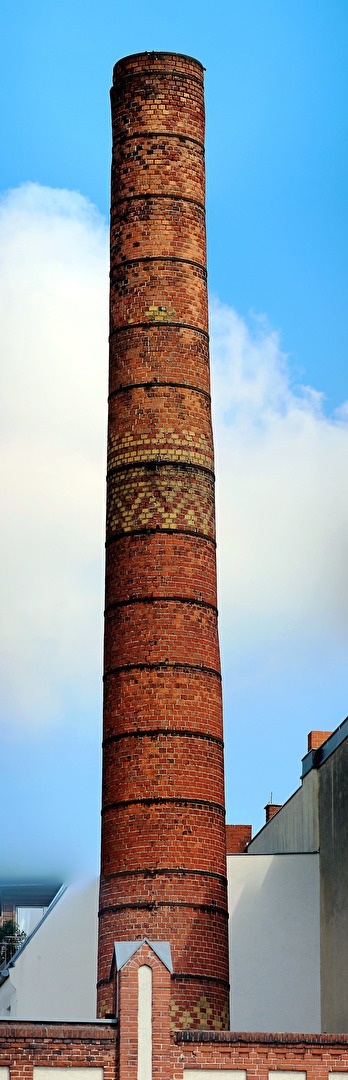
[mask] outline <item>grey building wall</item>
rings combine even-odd
[[[248,855],[319,852],[318,902],[320,902],[320,965],[321,1031],[331,1033],[348,1033],[348,733],[347,719],[318,750],[304,759],[304,767],[310,770],[303,776],[302,785],[256,836],[248,846]]]
[[[321,996],[322,1030],[335,1033],[348,1033],[348,737],[320,767],[319,774],[320,867],[320,914],[321,936]]]
[[[248,850],[249,854],[270,854],[316,852],[319,848],[318,770],[313,769],[304,777],[302,785],[255,837],[249,845]]]

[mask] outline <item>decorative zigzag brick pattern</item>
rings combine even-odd
[[[206,474],[167,465],[159,464],[150,470],[146,466],[123,473],[120,469],[109,481],[109,493],[107,507],[107,537],[116,533],[158,528],[196,532],[210,539],[215,539],[215,524],[214,505],[212,501],[213,483],[212,477]]]

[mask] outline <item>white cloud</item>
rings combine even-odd
[[[36,729],[60,720],[72,698],[77,713],[97,694],[100,662],[101,561],[104,521],[104,431],[106,419],[107,317],[107,226],[94,207],[79,194],[27,184],[7,194],[0,203],[1,296],[0,300],[1,382],[2,415],[1,420],[2,529],[1,534],[2,587],[2,674],[4,723],[16,728]]]
[[[346,636],[348,629],[347,592],[348,576],[347,561],[348,507],[346,495],[346,479],[348,468],[347,403],[331,419],[325,414],[323,396],[312,387],[292,387],[287,359],[281,349],[278,335],[270,329],[264,319],[252,317],[247,324],[231,308],[214,300],[211,309],[211,323],[215,408],[215,430],[217,457],[220,587],[224,631],[229,639],[229,647],[251,650],[265,639],[280,636],[290,647]]]
[[[104,537],[104,458],[107,380],[107,225],[87,200],[78,194],[29,184],[7,194],[0,203],[1,297],[0,325],[2,410],[0,444],[2,484],[2,671],[4,723],[19,733],[71,721],[71,714],[90,716],[98,697],[101,662],[102,556]],[[312,388],[294,388],[276,333],[259,317],[245,322],[230,308],[214,300],[211,315],[218,486],[219,549],[222,627],[228,651],[257,655],[265,638],[281,634],[290,650],[300,640],[304,647],[316,637],[342,637],[347,631],[347,557],[348,513],[345,489],[348,463],[348,404],[331,419],[325,415],[322,396]]]

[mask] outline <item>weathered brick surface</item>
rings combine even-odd
[[[215,543],[198,536],[186,535],[177,531],[176,536],[169,536],[165,533],[146,531],[142,533],[129,535],[121,534],[106,547],[106,570],[108,603],[121,603],[136,597],[140,598],[155,595],[159,597],[184,597],[188,577],[190,584],[190,598],[215,606],[217,601],[216,588]]]
[[[185,664],[174,667],[166,665],[120,670],[109,675],[105,682],[104,691],[104,734],[107,739],[125,731],[162,729],[205,732],[215,738],[221,709],[221,695],[220,678],[213,672],[190,668]],[[207,698],[210,705],[208,716],[206,705]]]
[[[229,1032],[208,1030],[206,1020],[211,1026],[213,1013],[203,993],[197,1003],[192,998],[192,1005],[200,1031],[185,1030],[169,1037],[174,1023],[174,1008],[170,1006],[170,975],[145,944],[121,972],[119,980],[119,1020],[117,1026],[109,1023],[51,1023],[14,1021],[0,1022],[0,1066],[9,1068],[11,1080],[32,1080],[34,1067],[103,1068],[105,1080],[137,1080],[137,1013],[138,993],[137,976],[139,964],[144,962],[153,968],[153,1080],[183,1080],[184,1069],[196,1069],[198,1078],[201,1069],[219,1069],[223,1080],[224,1070],[245,1069],[248,1080],[268,1080],[269,1070],[305,1072],[307,1080],[333,1080],[335,1073],[348,1073],[348,1035],[316,1035],[273,1033],[268,1034]],[[183,1027],[188,1026],[189,1008],[183,1017]]]
[[[233,1069],[246,1071],[247,1080],[268,1080],[270,1071],[280,1070],[280,1078],[283,1071],[305,1072],[307,1080],[334,1080],[334,1073],[348,1070],[348,1039],[346,1035],[315,1035],[272,1033],[268,1034],[229,1032],[212,1033],[187,1031],[177,1033],[172,1044],[172,1080],[183,1080],[184,1068],[197,1069],[197,1079],[200,1074],[199,1069],[219,1069],[223,1080],[224,1070]]]
[[[110,402],[109,412],[110,424],[110,437],[108,447],[108,469],[119,468],[123,465],[143,461],[172,461],[204,466],[212,471],[214,466],[213,449],[211,435],[211,416],[210,401],[207,396],[187,388],[167,386],[140,386],[126,389],[123,394],[115,396]]]
[[[194,791],[190,790],[183,805],[178,801],[155,802],[150,798],[145,802],[122,802],[112,808],[105,808],[103,815],[103,827],[105,838],[105,849],[102,853],[102,868],[110,874],[119,871],[142,869],[148,883],[149,901],[154,909],[156,897],[149,873],[152,868],[171,866],[178,869],[201,870],[213,874],[222,874],[224,847],[221,825],[224,815],[218,806],[207,806],[194,799]],[[197,883],[197,902],[206,890],[202,882],[199,892]],[[186,938],[187,928],[183,927],[183,942]],[[214,862],[210,853],[214,848]],[[202,954],[202,969],[204,969],[204,958]],[[134,892],[134,904],[138,902]],[[199,925],[196,930],[199,939]]]
[[[105,671],[128,664],[137,665],[144,663],[166,663],[200,665],[215,670],[219,670],[219,652],[217,630],[216,610],[204,607],[197,601],[191,602],[187,600],[166,600],[161,597],[150,600],[134,601],[109,611],[106,622],[107,628],[107,636],[105,646]]]
[[[210,391],[209,366],[209,347],[207,335],[188,327],[162,322],[157,318],[143,327],[129,325],[124,327],[121,332],[111,335],[109,355],[109,387],[110,395],[127,393],[130,386],[142,384],[145,388],[148,384],[167,385],[176,384],[178,388],[188,386],[208,395]]]
[[[34,1067],[102,1068],[104,1072],[104,1080],[116,1080],[116,1051],[118,1032],[116,1026],[109,1023],[36,1022],[14,1021],[0,1022],[0,1066],[8,1066],[10,1071],[10,1080],[32,1080]]]
[[[203,68],[195,60],[168,54],[144,54],[122,60],[115,68],[112,95],[113,145],[111,214],[110,343],[105,644],[104,745],[99,957],[99,1012],[112,1009],[112,988],[108,982],[114,939],[148,938],[169,940],[174,960],[172,1023],[176,1026],[206,1026],[218,1028],[228,1024],[227,908],[221,689],[216,600],[214,464],[210,400],[206,266]]]
[[[153,198],[153,194],[159,192],[166,198],[189,199],[199,207],[203,207],[202,194],[204,187],[204,146],[195,139],[189,139],[184,136],[178,138],[172,137],[171,133],[142,131],[140,140],[139,135],[130,133],[126,138],[115,138],[111,182],[112,210],[112,221],[114,222],[113,212],[120,203],[135,195],[139,198]]]
[[[158,730],[152,733],[134,733],[109,743],[105,757],[103,785],[104,789],[104,809],[113,803],[119,792],[119,785],[123,790],[129,783],[132,793],[132,799],[149,799],[149,784],[152,799],[187,798],[188,792],[194,783],[195,799],[218,802],[224,809],[224,788],[221,773],[221,747],[219,743],[210,741],[196,733],[186,736],[179,731],[174,734],[169,731]],[[185,768],[183,771],[183,755],[185,755]]]
[[[129,262],[122,267],[117,267],[111,274],[110,329],[110,334],[132,323],[138,324],[144,322],[179,323],[193,325],[199,331],[208,332],[208,314],[205,300],[206,288],[206,271],[198,265],[182,261],[169,261],[165,259],[153,261]]]
[[[252,825],[236,825],[226,824],[226,844],[227,854],[241,854],[247,852],[247,847],[252,838]]]
[[[115,265],[121,265],[126,260],[135,260],[148,257],[177,258],[180,251],[180,258],[196,262],[204,268],[206,256],[204,206],[168,193],[167,199],[163,199],[159,210],[157,197],[149,195],[139,195],[135,200],[124,199],[122,205],[118,205],[112,215],[110,240],[111,256]]]
[[[348,1073],[348,1039],[346,1035],[313,1035],[272,1033],[268,1034],[229,1032],[208,1030],[205,1020],[211,1024],[213,1012],[202,994],[198,1004],[191,1002],[201,1031],[183,1030],[170,1038],[174,1010],[170,1006],[170,975],[145,944],[121,973],[119,981],[119,1021],[116,1026],[109,1023],[51,1023],[14,1021],[0,1022],[0,1066],[9,1068],[11,1080],[32,1080],[34,1067],[63,1068],[103,1068],[105,1080],[137,1080],[137,1013],[138,993],[137,976],[139,963],[151,964],[153,975],[153,1080],[183,1080],[184,1069],[207,1069],[219,1069],[223,1080],[224,1070],[245,1069],[248,1080],[268,1080],[269,1070],[306,1072],[306,1080],[329,1080],[338,1072]],[[182,1024],[188,1025],[189,1008]]]

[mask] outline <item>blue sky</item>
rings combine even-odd
[[[113,64],[125,53],[155,49],[194,54],[206,66],[208,248],[218,492],[220,616],[225,698],[227,820],[263,824],[263,807],[272,790],[274,802],[285,801],[297,784],[309,729],[337,727],[347,713],[347,535],[346,484],[348,449],[347,327],[348,11],[345,0],[219,0],[213,5],[178,0],[173,10],[157,2],[149,3],[33,2],[2,6],[2,102],[1,237],[3,418],[1,444],[5,528],[2,539],[3,626],[2,792],[11,807],[11,830],[3,842],[3,873],[97,867],[99,833],[100,693],[107,305],[107,225],[111,142],[108,95]]]

